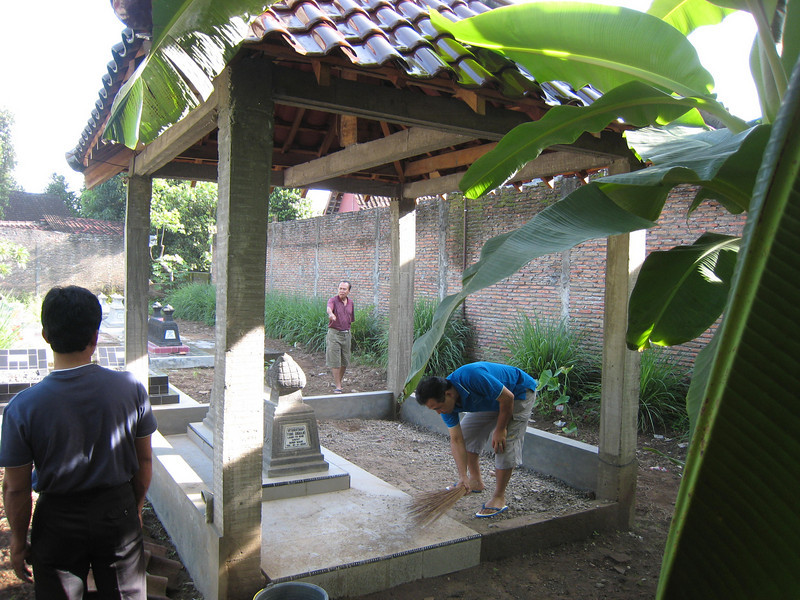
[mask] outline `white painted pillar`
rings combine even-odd
[[[126,369],[131,372],[147,387],[149,371],[149,361],[147,343],[147,328],[149,305],[149,285],[150,263],[149,247],[150,213],[152,190],[152,178],[134,175],[129,178],[127,195],[124,242],[125,246],[124,261],[125,279],[125,355]]]
[[[215,374],[210,413],[213,420],[213,462],[214,524],[220,534],[218,598],[249,600],[264,584],[261,568],[261,510],[264,390],[264,317],[268,202],[273,141],[273,110],[270,63],[261,57],[246,57],[231,64],[216,80],[215,87],[219,99],[218,132],[218,186],[216,289],[217,305]]]

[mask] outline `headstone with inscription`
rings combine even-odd
[[[306,383],[306,377],[301,367],[287,354],[281,354],[267,371],[267,379],[271,392],[270,401],[277,405],[273,415],[270,410],[265,410],[265,442],[263,456],[263,471],[268,478],[315,472],[327,471],[329,467],[320,450],[318,427],[313,408],[303,403],[302,390]]]

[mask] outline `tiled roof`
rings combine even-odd
[[[478,48],[467,48],[433,26],[429,17],[429,10],[437,10],[446,18],[455,21],[491,10],[487,3],[504,4],[502,0],[280,0],[252,21],[250,44],[273,56],[309,62],[326,61],[348,64],[355,68],[382,72],[403,88],[403,79],[422,85],[427,81],[447,81],[449,93],[472,90],[512,103],[524,98],[543,108],[549,105],[565,104],[586,105],[597,99],[600,94],[588,86],[577,91],[560,82],[538,83],[525,69],[497,54]],[[131,29],[122,31],[122,41],[112,48],[112,58],[104,75],[98,101],[76,147],[66,155],[72,169],[83,171],[90,155],[94,160],[117,164],[104,155],[119,146],[100,138],[115,95],[143,57],[146,49],[140,36]],[[541,108],[532,111],[541,114]]]
[[[450,34],[438,31],[429,19],[429,10],[436,10],[453,22],[491,10],[480,0],[322,0],[283,0],[274,4],[251,23],[252,41],[271,40],[282,41],[300,55],[311,57],[337,55],[345,57],[355,66],[370,68],[394,66],[412,79],[430,79],[442,76],[452,78],[460,86],[472,89],[481,88],[496,89],[504,96],[511,99],[532,95],[550,104],[591,104],[600,94],[590,88],[576,92],[567,85],[557,82],[540,84],[525,70],[513,62],[495,53],[476,48],[470,49],[457,42]]]
[[[42,219],[49,230],[68,233],[100,235],[115,235],[122,236],[124,233],[124,223],[98,220],[94,219],[67,217],[62,217],[47,215]]]
[[[63,199],[55,195],[31,193],[18,191],[13,191],[9,193],[8,203],[3,212],[3,220],[10,221],[40,221],[44,215],[55,215],[65,217],[70,216],[70,211]]]

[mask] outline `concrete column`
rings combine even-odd
[[[152,178],[134,175],[130,177],[128,184],[126,209],[124,267],[126,280],[124,293],[125,299],[125,353],[126,369],[134,374],[138,380],[147,386],[149,371],[149,362],[147,342],[147,327],[149,303],[148,293],[149,289],[150,259],[149,250],[150,210],[152,191]]]
[[[391,267],[388,364],[387,369],[387,388],[397,397],[402,391],[403,385],[410,370],[414,330],[414,268],[416,241],[416,199],[392,198],[390,208],[391,230]]]
[[[438,259],[437,263],[438,279],[438,298],[440,302],[447,296],[448,288],[448,272],[449,258],[447,252],[447,238],[449,231],[449,206],[445,195],[439,195],[437,199],[438,247]]]
[[[608,238],[605,291],[602,388],[597,498],[619,501],[621,508],[618,527],[627,528],[633,524],[637,469],[636,452],[640,368],[638,353],[628,350],[625,341],[627,326],[629,296],[645,254],[645,230]],[[627,171],[627,163],[621,163],[610,171],[616,173]]]
[[[264,392],[264,309],[268,204],[273,143],[273,110],[270,63],[260,57],[237,60],[216,79],[215,86],[219,101],[218,131],[219,165],[218,172],[217,253],[216,304],[217,308],[215,374],[212,396],[213,424],[213,463],[214,523],[220,535],[219,598],[250,599],[264,585],[261,570],[261,509]]]

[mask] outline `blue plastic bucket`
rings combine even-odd
[[[329,600],[329,597],[325,590],[313,584],[301,582],[286,582],[276,584],[263,589],[254,596],[253,600]]]

